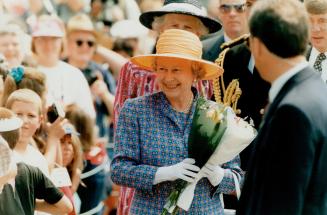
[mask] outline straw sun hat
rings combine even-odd
[[[67,25],[67,32],[68,34],[74,31],[84,31],[96,34],[96,32],[93,24],[90,18],[85,14],[77,14],[69,19]]]
[[[13,161],[14,163],[13,158],[12,151],[9,146],[5,139],[4,139],[0,135],[0,177],[5,176],[12,167]],[[12,131],[18,129],[22,126],[23,122],[20,118],[19,118],[15,116],[14,117],[8,118],[4,118],[0,119],[0,132],[5,132]],[[1,192],[1,187],[0,189],[0,194]],[[4,109],[6,108],[1,108]]]
[[[135,64],[148,70],[152,71],[154,70],[153,66],[156,59],[164,58],[173,62],[197,62],[204,70],[204,75],[199,79],[206,80],[210,80],[215,78],[219,76],[223,73],[223,69],[215,64],[211,62],[201,59],[202,55],[202,44],[198,37],[194,34],[190,32],[182,30],[176,29],[167,30],[161,34],[157,42],[156,49],[157,50],[156,54],[146,55],[141,55],[131,58],[131,61]]]

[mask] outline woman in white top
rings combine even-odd
[[[43,72],[47,77],[47,84],[48,90],[47,101],[47,105],[51,105],[55,101],[61,101],[65,105],[75,103],[85,111],[93,118],[95,118],[95,111],[93,105],[91,94],[87,81],[81,71],[74,67],[60,60],[60,56],[63,49],[63,40],[64,32],[63,23],[57,18],[45,15],[42,15],[33,27],[32,36],[32,50],[35,54],[39,70]]]

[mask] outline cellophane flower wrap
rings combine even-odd
[[[214,165],[221,165],[233,159],[244,149],[250,144],[257,134],[256,130],[249,124],[241,118],[237,117],[231,108],[226,106],[209,101],[199,96],[196,108],[193,118],[192,125],[188,141],[188,150],[189,158],[194,158],[197,163],[194,164],[202,168],[207,162]],[[197,183],[204,175],[201,168],[194,182],[188,183],[182,180],[178,181],[176,186],[169,196],[161,214],[176,214],[179,207],[188,212],[194,196],[194,191]]]

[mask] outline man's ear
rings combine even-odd
[[[250,40],[250,47],[251,53],[255,56],[261,56],[263,53],[263,49],[265,48],[263,43],[256,37],[252,37],[251,35]]]

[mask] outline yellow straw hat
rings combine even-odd
[[[90,18],[85,14],[77,14],[69,19],[67,25],[67,32],[68,34],[74,31],[84,31],[96,34],[96,32],[92,22]]]
[[[139,66],[148,70],[153,71],[154,69],[153,67],[155,59],[162,58],[169,59],[173,62],[179,61],[183,62],[187,61],[196,62],[204,69],[204,75],[199,79],[206,80],[210,80],[215,78],[219,76],[223,73],[223,69],[217,65],[211,62],[201,59],[202,55],[202,44],[198,36],[190,32],[182,30],[176,29],[169,29],[162,33],[159,38],[157,42],[156,49],[157,50],[156,54],[146,55],[141,55],[131,58],[131,62]]]

